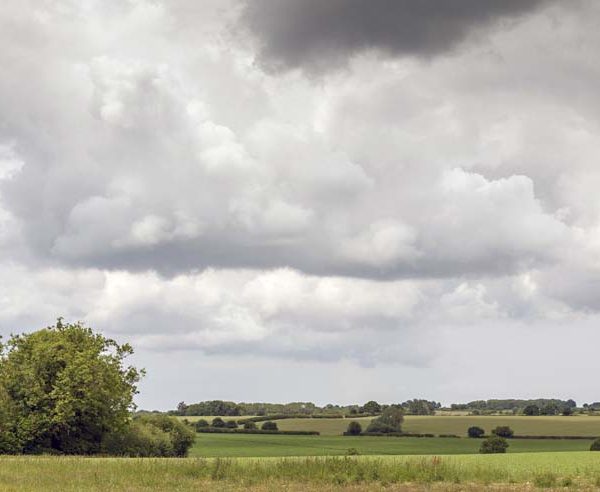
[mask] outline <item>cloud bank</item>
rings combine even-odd
[[[112,1],[82,3],[57,0],[40,4],[8,1],[0,16],[0,239],[0,331],[4,334],[46,326],[57,316],[84,320],[110,335],[133,342],[150,374],[141,404],[164,408],[184,398],[367,400],[371,397],[391,401],[417,396],[451,400],[495,396],[531,396],[532,387],[563,396],[598,400],[584,380],[574,391],[572,376],[586,370],[588,348],[600,340],[594,328],[600,304],[595,293],[600,276],[599,133],[598,7],[593,1],[565,5],[553,2],[368,2]],[[480,371],[485,358],[504,354],[499,336],[513,347],[515,370],[528,377],[507,379],[495,369]],[[232,367],[255,372],[270,382],[271,394],[254,383],[230,383]],[[553,355],[563,374],[552,387],[537,368]],[[191,391],[192,381],[176,383],[185,370],[203,372],[211,382]],[[335,383],[345,371],[364,383],[357,395]],[[298,396],[288,393],[289,379],[297,381]]]
[[[496,0],[483,2],[475,0],[452,0],[441,2],[430,0],[415,2],[408,0],[332,0],[325,2],[317,0],[246,0],[242,21],[259,40],[261,62],[267,67],[274,69],[306,68],[310,71],[322,71],[344,65],[353,55],[368,51],[376,51],[391,57],[415,56],[428,58],[449,53],[472,35],[487,29],[495,29],[500,23],[520,18],[552,2],[545,0]]]

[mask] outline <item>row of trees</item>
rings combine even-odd
[[[311,402],[295,402],[283,404],[267,403],[238,403],[220,400],[214,400],[188,404],[182,401],[178,404],[176,410],[170,411],[168,414],[182,416],[230,416],[253,415],[259,416],[272,415],[304,415],[308,416],[321,415],[358,415],[362,414],[377,415],[390,405],[381,404],[372,400],[367,402],[363,405],[354,405],[342,406],[330,404],[320,407]],[[412,399],[399,404],[407,415],[432,415],[442,406],[439,402],[417,399]]]
[[[484,413],[487,412],[500,412],[523,413],[527,415],[526,410],[536,408],[538,409],[538,415],[557,415],[563,412],[571,412],[565,414],[572,414],[577,407],[577,403],[572,399],[565,400],[555,399],[531,399],[527,400],[519,399],[491,399],[489,400],[478,400],[467,403],[450,405],[450,410],[457,411],[467,411]]]

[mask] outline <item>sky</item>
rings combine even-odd
[[[599,401],[597,348],[600,344],[600,35],[600,3],[593,0],[421,0],[5,0],[0,13],[0,333],[5,336],[49,326],[59,317],[85,324],[136,349],[132,362],[148,370],[136,402],[143,409],[168,409],[180,402],[211,400],[336,403],[395,402],[421,397],[447,403],[502,397],[562,397],[584,402]]]

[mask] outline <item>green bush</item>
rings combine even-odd
[[[248,430],[253,430],[257,429],[257,426],[255,422],[249,421],[247,422],[245,422],[243,426],[243,429]]]
[[[600,451],[600,438],[597,438],[592,444],[590,448],[591,451]]]
[[[362,427],[360,423],[355,421],[353,421],[348,424],[346,435],[359,435],[362,431]]]
[[[509,438],[513,437],[514,433],[514,432],[510,427],[506,426],[499,426],[492,430],[492,434],[496,436],[505,438]]]
[[[261,429],[267,431],[278,431],[278,427],[276,423],[271,421],[267,421],[262,424]]]
[[[471,438],[480,438],[484,436],[485,432],[481,427],[475,426],[473,426],[468,428],[468,436]]]
[[[225,427],[225,423],[223,419],[219,417],[213,418],[211,426],[217,428],[223,428]]]
[[[195,428],[198,429],[205,428],[209,426],[209,424],[206,420],[202,419],[198,419],[194,424]]]
[[[109,455],[138,457],[182,457],[186,456],[195,439],[193,430],[187,425],[173,418],[163,415],[146,415],[135,418],[123,431],[108,434],[102,442],[102,452]]]
[[[507,441],[503,437],[494,436],[486,439],[482,442],[479,453],[486,454],[505,453],[509,445]]]
[[[371,421],[371,422],[367,428],[367,432],[381,433],[400,432],[402,431],[401,426],[404,419],[403,410],[400,406],[392,405],[383,410],[381,416]]]
[[[225,427],[227,428],[234,429],[238,427],[237,423],[234,421],[229,421],[225,422]]]

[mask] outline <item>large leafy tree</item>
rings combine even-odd
[[[51,451],[72,454],[91,454],[100,452],[103,436],[126,429],[131,413],[134,408],[133,398],[143,372],[125,364],[124,359],[134,352],[129,344],[120,345],[114,341],[94,332],[80,323],[66,324],[60,318],[56,325],[28,334],[14,335],[5,343],[0,345],[0,452],[31,453]]]

